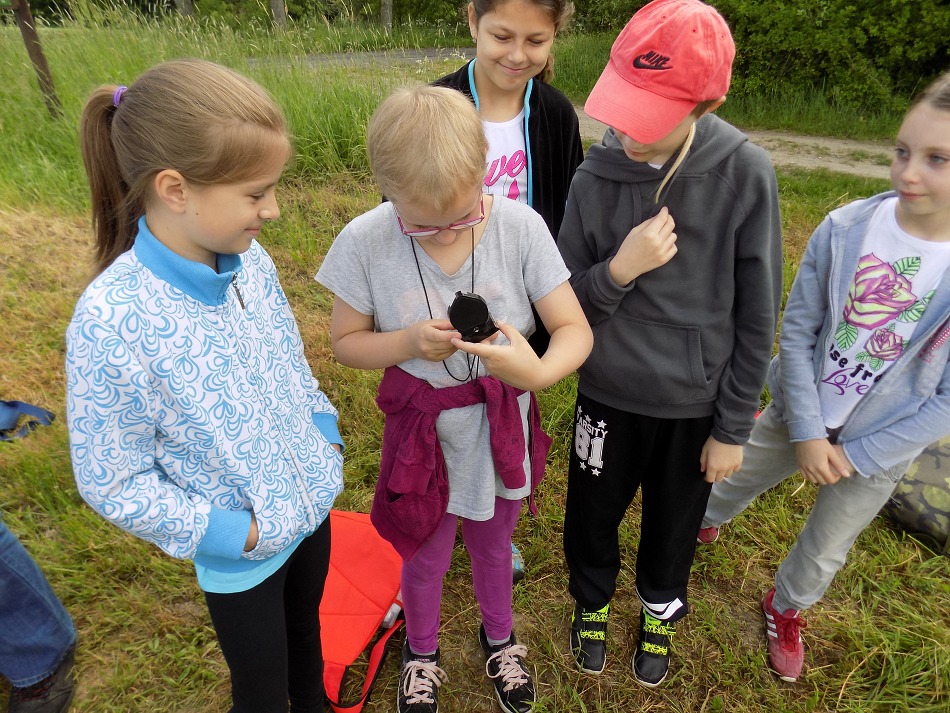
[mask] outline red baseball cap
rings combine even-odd
[[[665,137],[701,102],[725,97],[730,84],[735,47],[728,25],[715,8],[698,0],[654,0],[636,13],[621,32],[613,44],[608,63],[587,99],[585,111],[590,117],[619,130],[639,143],[650,144]]]

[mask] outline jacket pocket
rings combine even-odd
[[[595,328],[593,352],[581,369],[581,375],[599,389],[642,402],[672,405],[680,405],[714,397],[712,385],[704,373],[700,328],[695,325],[672,325],[653,322],[620,315],[615,315]]]

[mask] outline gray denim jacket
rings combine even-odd
[[[883,200],[896,194],[888,192],[844,206],[830,213],[812,235],[786,304],[780,338],[779,352],[770,365],[768,383],[773,400],[787,424],[792,442],[826,437],[817,388],[823,355],[830,346],[860,259],[864,236],[873,213]],[[842,426],[838,438],[852,464],[864,476],[892,469],[898,478],[924,447],[950,433],[950,272],[948,268],[920,320],[912,342],[906,345],[903,353],[866,394]]]

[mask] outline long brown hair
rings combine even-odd
[[[265,90],[253,81],[229,69],[207,61],[190,59],[165,62],[148,70],[123,92],[115,86],[103,86],[93,91],[84,108],[80,125],[81,148],[91,193],[92,217],[96,240],[96,274],[102,271],[117,257],[133,245],[138,218],[146,212],[150,181],[160,170],[175,169],[191,182],[199,185],[240,182],[255,177],[273,153],[291,147],[284,116]]]
[[[546,13],[554,25],[555,35],[566,28],[575,11],[575,6],[571,0],[525,0],[538,7]],[[494,11],[496,7],[505,3],[510,0],[470,0],[476,19],[476,24],[486,14]],[[545,66],[537,76],[540,81],[550,83],[553,78],[554,71],[553,67],[554,63],[553,54],[549,54]]]

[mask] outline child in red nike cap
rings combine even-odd
[[[674,623],[687,614],[687,585],[701,521],[712,484],[738,470],[760,400],[773,343],[782,290],[781,237],[776,179],[767,154],[730,125],[710,113],[726,100],[735,48],[727,24],[714,8],[697,0],[656,0],[637,12],[615,41],[606,67],[586,103],[586,114],[610,126],[601,143],[591,147],[573,180],[558,241],[576,293],[595,332],[594,350],[580,369],[564,528],[564,546],[574,607],[570,643],[579,668],[599,674],[605,666],[607,617],[621,565],[618,527],[639,488],[642,492],[642,511],[635,586],[642,605],[639,643],[632,661],[636,681],[651,688],[667,677]]]

